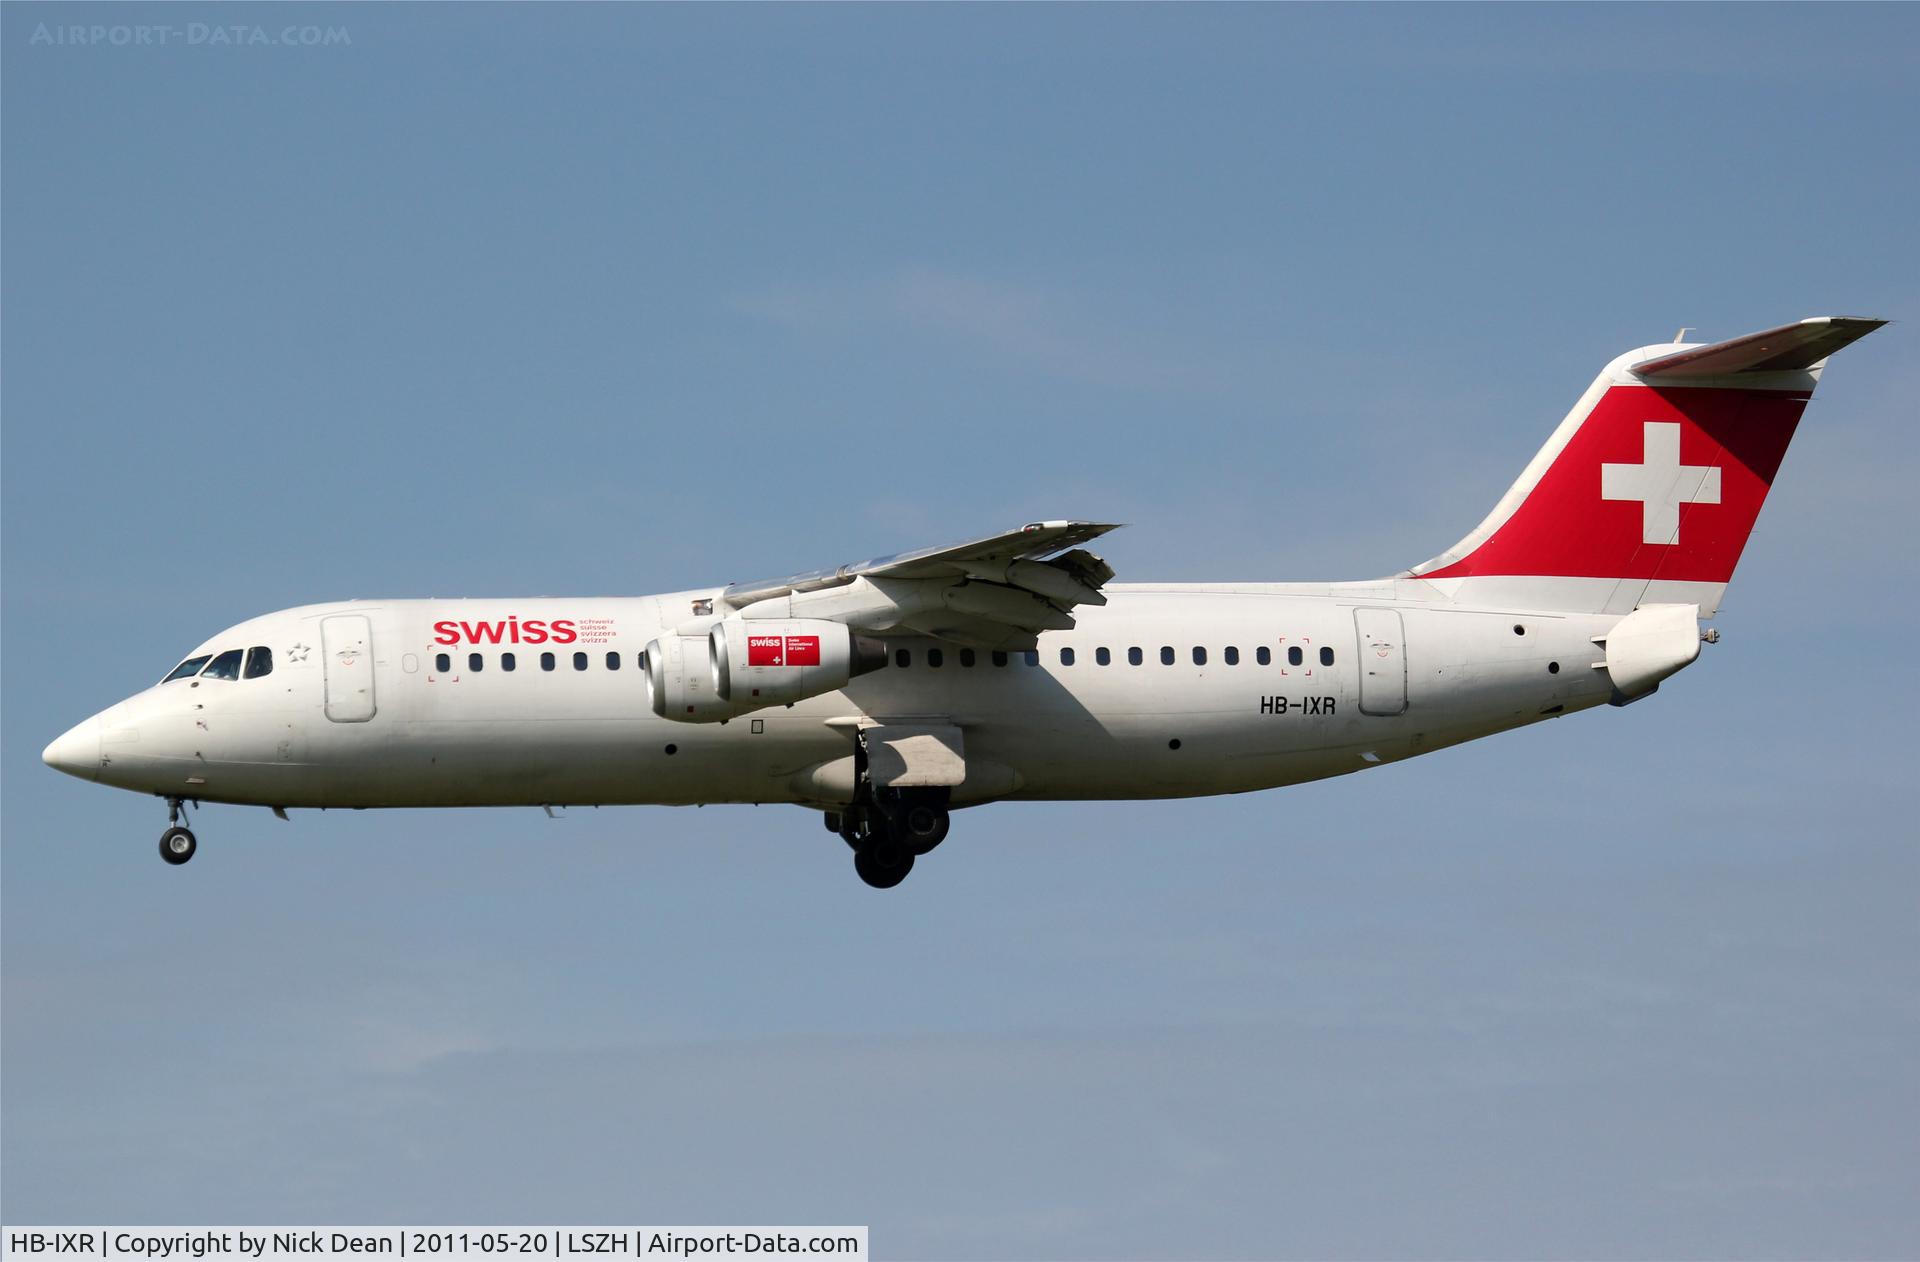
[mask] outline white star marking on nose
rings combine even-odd
[[[288,656],[291,661],[300,662],[305,660],[310,650],[304,643],[297,643],[288,650]]]
[[[1695,503],[1717,504],[1721,502],[1721,468],[1713,466],[1689,466],[1680,464],[1680,424],[1665,422],[1644,422],[1643,463],[1638,465],[1602,463],[1602,499],[1641,502],[1643,510],[1643,544],[1667,545],[1679,543],[1680,505]]]

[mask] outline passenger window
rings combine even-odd
[[[550,672],[555,669],[556,661],[555,655],[551,652],[542,652],[540,659],[541,670]]]
[[[911,651],[903,648],[896,651],[895,656],[895,665],[899,668],[906,668],[910,666],[911,662]]]
[[[1037,667],[1039,664],[1039,655],[1037,649],[1024,650],[1022,655],[1026,665],[1030,667]]]
[[[242,678],[252,679],[270,674],[273,668],[272,649],[262,646],[257,646],[248,650],[248,656]]]
[[[1271,650],[1266,646],[1259,646],[1256,651],[1256,663],[1263,666],[1271,664],[1272,657]]]
[[[1304,657],[1303,650],[1298,646],[1292,646],[1287,650],[1288,660],[1288,664],[1295,666],[1303,665]]]
[[[970,648],[962,648],[959,653],[959,664],[963,667],[973,667],[976,663],[977,658],[974,650]]]
[[[1060,650],[1059,659],[1062,666],[1070,667],[1074,664],[1075,658],[1075,651],[1070,647],[1064,647]]]
[[[1240,657],[1239,651],[1236,646],[1228,646],[1224,651],[1224,659],[1226,665],[1233,666],[1238,665]]]
[[[1105,647],[1100,647],[1096,649],[1096,664],[1103,666],[1109,665],[1111,661],[1111,654],[1109,649]]]
[[[443,652],[436,655],[435,660],[435,670],[443,674],[451,672],[451,659],[449,654]]]
[[[510,672],[515,670],[517,665],[516,655],[511,652],[504,652],[501,657],[501,670]]]
[[[616,651],[609,651],[606,655],[606,668],[611,671],[615,671],[621,669],[621,659],[620,654]]]
[[[479,673],[483,671],[484,665],[484,659],[482,654],[476,652],[469,655],[468,668],[470,673]]]
[[[1003,650],[994,650],[991,654],[991,658],[992,664],[996,667],[1004,667],[1008,665],[1009,658],[1007,653]]]
[[[1319,651],[1320,663],[1324,666],[1330,666],[1334,664],[1334,651],[1329,647],[1323,647]]]
[[[1160,652],[1160,660],[1163,665],[1172,665],[1175,660],[1175,650],[1170,646],[1163,646]]]
[[[944,662],[943,650],[939,648],[931,648],[926,652],[927,664],[930,668],[940,668]]]
[[[198,674],[211,658],[211,654],[186,659],[170,672],[161,682],[168,682],[178,679],[191,677]]]
[[[572,656],[573,668],[577,671],[584,671],[588,669],[589,661],[588,654],[584,652],[575,652]]]
[[[1128,660],[1130,665],[1138,666],[1143,663],[1143,650],[1137,646],[1128,648]]]
[[[1203,647],[1197,646],[1192,649],[1192,659],[1195,665],[1204,666],[1207,662],[1208,655],[1207,650]]]
[[[222,652],[212,660],[200,677],[205,679],[237,680],[240,674],[243,652],[240,648]]]

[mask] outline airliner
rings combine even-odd
[[[1116,527],[1095,521],[1047,520],[973,540],[774,579],[638,597],[337,601],[269,613],[210,636],[155,684],[75,726],[45,748],[44,762],[75,777],[163,798],[170,814],[159,853],[177,866],[197,852],[185,807],[221,803],[295,809],[789,802],[815,811],[850,849],[857,876],[877,889],[895,886],[947,836],[951,811],[998,801],[1169,798],[1248,792],[1344,775],[1589,708],[1642,701],[1718,637],[1708,629],[1828,356],[1886,321],[1824,316],[1721,342],[1647,345],[1610,361],[1479,526],[1434,559],[1373,581],[1314,583],[1114,583],[1112,566],[1085,546]]]

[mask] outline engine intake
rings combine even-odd
[[[662,717],[684,722],[718,722],[734,716],[739,711],[714,691],[712,663],[708,638],[703,635],[682,635],[669,633],[649,643],[643,656],[648,697],[653,710]]]

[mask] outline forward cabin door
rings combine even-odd
[[[322,619],[325,715],[334,722],[365,722],[376,713],[370,619],[363,615],[338,615]]]
[[[1354,610],[1360,667],[1359,707],[1363,714],[1390,717],[1403,713],[1408,709],[1407,674],[1401,615],[1395,609],[1362,609]]]

